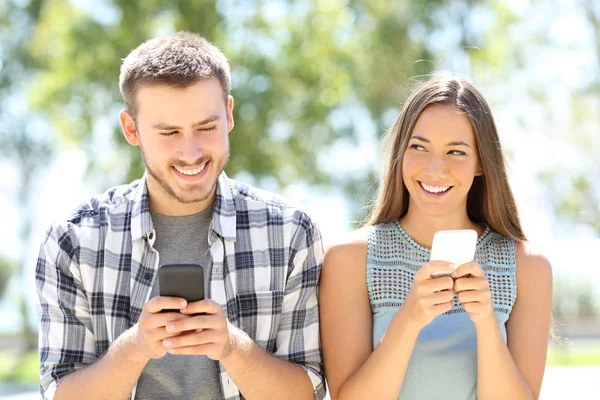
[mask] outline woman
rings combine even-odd
[[[423,84],[408,98],[398,119],[387,135],[389,148],[387,163],[378,198],[367,226],[355,233],[345,242],[331,247],[326,251],[320,287],[321,332],[325,370],[332,399],[533,399],[538,398],[544,370],[551,314],[552,280],[551,266],[546,258],[531,251],[521,228],[492,114],[481,94],[465,79],[454,77],[436,77]],[[471,228],[479,233],[474,261],[455,268],[448,262],[428,260],[435,231]],[[432,278],[435,272],[452,272],[451,276]]]

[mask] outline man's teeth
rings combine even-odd
[[[452,186],[444,186],[430,185],[423,182],[421,182],[422,187],[427,191],[431,193],[441,193],[446,191]]]
[[[206,165],[206,163],[202,165],[202,167],[190,170],[186,170],[181,168],[182,167],[174,166],[174,167],[179,173],[190,176],[200,174],[198,173],[202,172]]]

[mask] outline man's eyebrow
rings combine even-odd
[[[153,125],[153,129],[162,130],[180,130],[184,128],[180,126],[171,125],[163,123],[158,123]],[[192,128],[196,128],[196,127],[204,125],[219,119],[219,115],[213,115],[208,117],[203,120],[196,122],[192,124]]]
[[[463,141],[454,141],[447,143],[446,146],[465,146],[470,148],[471,146],[465,142]],[[413,135],[410,139],[414,139],[427,143],[431,143],[429,140],[421,136],[417,135]]]

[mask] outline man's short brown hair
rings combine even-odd
[[[202,79],[216,78],[223,88],[225,103],[231,88],[231,82],[229,65],[227,59],[219,49],[207,40],[197,34],[186,32],[178,32],[171,35],[148,40],[130,52],[123,62],[120,73],[120,90],[129,113],[135,118],[137,110],[137,104],[135,98],[137,89],[144,84],[162,84],[178,88],[184,88],[193,85]]]

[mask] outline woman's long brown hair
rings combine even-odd
[[[404,154],[416,121],[425,108],[432,105],[450,105],[456,107],[468,117],[474,130],[478,153],[484,174],[475,177],[467,198],[467,214],[472,221],[479,223],[487,223],[494,231],[518,241],[526,239],[522,229],[514,197],[508,182],[505,162],[496,127],[490,108],[481,94],[473,85],[463,78],[452,76],[441,76],[432,78],[417,88],[407,99],[399,116],[392,128],[384,135],[388,147],[385,167],[378,196],[366,225],[373,225],[397,221],[408,212],[409,194],[403,180],[402,167]]]

